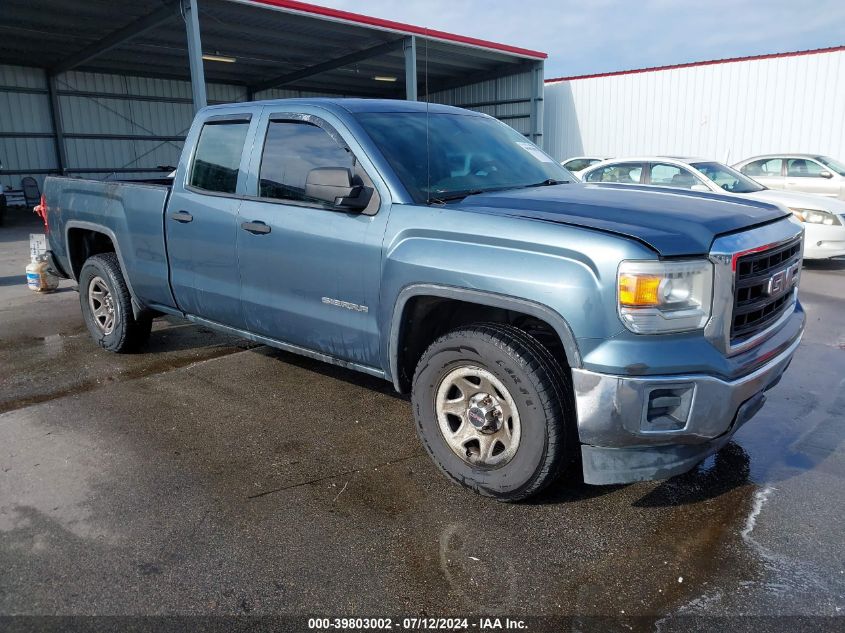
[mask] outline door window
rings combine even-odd
[[[323,202],[305,195],[306,178],[310,170],[317,168],[334,167],[347,168],[354,171],[355,159],[351,151],[341,145],[321,127],[304,121],[270,121],[263,150],[259,176],[259,197],[293,201],[321,207],[328,206]]]
[[[788,177],[812,177],[819,178],[822,171],[826,171],[824,167],[813,160],[801,158],[789,159],[787,163],[787,173]]]
[[[622,163],[618,164],[608,165],[590,172],[585,179],[588,182],[609,182],[633,184],[638,184],[642,182],[642,165],[638,163]]]
[[[752,177],[780,177],[782,173],[782,159],[778,158],[770,158],[753,161],[742,167],[741,171],[747,175]]]
[[[675,165],[658,163],[651,166],[651,172],[650,176],[652,185],[677,188],[690,189],[697,184],[701,184],[699,180],[689,171]]]
[[[233,194],[236,190],[240,164],[249,125],[248,121],[206,123],[202,128],[197,145],[190,176],[189,185],[206,191]]]

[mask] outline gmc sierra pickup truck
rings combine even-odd
[[[456,483],[505,501],[527,498],[555,480],[568,456],[579,456],[585,482],[601,485],[667,477],[687,471],[720,448],[762,406],[765,391],[777,383],[799,345],[805,318],[798,297],[803,228],[784,209],[764,202],[680,190],[567,184],[568,172],[519,133],[489,116],[452,107],[404,101],[299,99],[212,106],[197,113],[171,184],[47,178],[42,206],[54,269],[77,281],[84,320],[97,344],[116,353],[137,349],[145,340],[156,315],[174,315],[259,342],[384,378],[411,398],[418,434],[436,465]]]

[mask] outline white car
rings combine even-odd
[[[805,226],[805,259],[845,259],[845,202],[835,199],[812,194],[770,189],[728,166],[714,161],[692,158],[662,157],[639,157],[603,161],[585,170],[580,177],[584,183],[620,183],[668,187],[735,195],[776,203],[789,209]]]
[[[575,156],[560,162],[562,166],[575,176],[580,179],[582,172],[593,165],[608,159],[606,158],[591,156]]]

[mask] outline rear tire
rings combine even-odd
[[[568,427],[575,424],[574,401],[570,378],[547,348],[526,332],[510,325],[490,323],[465,327],[448,333],[433,342],[422,356],[414,376],[412,400],[418,433],[424,446],[438,467],[452,480],[480,494],[504,501],[519,501],[536,494],[556,480],[566,462]]]
[[[134,318],[130,294],[117,257],[114,253],[102,253],[90,257],[84,264],[79,276],[79,294],[83,316],[87,327],[93,339],[106,350],[118,353],[126,353],[136,351],[145,344],[149,337],[153,320],[147,316],[139,319]]]

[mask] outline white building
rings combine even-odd
[[[585,76],[550,79],[545,84],[544,148],[558,160],[577,155],[617,156],[650,154],[691,155],[733,163],[752,155],[782,151],[817,153],[845,159],[845,46],[833,48],[695,63]]]

